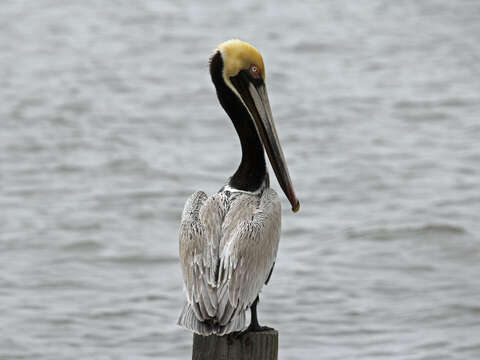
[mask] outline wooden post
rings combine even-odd
[[[193,345],[192,360],[277,360],[278,354],[278,333],[275,329],[261,332],[250,332],[240,337],[235,337],[235,335],[217,336],[213,335],[209,336],[205,336],[194,334]]]

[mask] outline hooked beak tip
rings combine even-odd
[[[300,203],[297,199],[296,201],[296,204],[292,206],[292,210],[295,214],[296,213],[299,211],[300,207]]]

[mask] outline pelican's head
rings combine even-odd
[[[281,187],[291,204],[294,212],[298,211],[300,206],[295,194],[286,163],[273,120],[265,83],[265,69],[262,57],[259,51],[249,44],[239,40],[229,40],[218,46],[211,60],[210,71],[218,93],[219,87],[226,85],[240,101],[248,112],[266,151],[278,181]],[[225,104],[220,100],[225,109]]]
[[[221,53],[224,64],[223,74],[224,78],[227,83],[231,80],[229,79],[236,76],[242,71],[249,71],[249,72],[253,78],[261,80],[265,83],[265,70],[262,56],[258,50],[248,43],[236,39],[224,42],[217,47],[217,50]]]

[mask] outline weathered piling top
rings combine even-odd
[[[192,360],[277,360],[278,354],[278,333],[275,329],[261,332],[250,332],[240,336],[233,334],[222,336],[203,336],[194,334]]]

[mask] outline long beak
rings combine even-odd
[[[263,83],[256,85],[250,82],[248,86],[248,90],[250,94],[254,104],[247,104],[256,124],[257,129],[260,135],[271,164],[273,168],[278,181],[281,187],[291,204],[293,212],[297,212],[300,208],[300,204],[296,197],[290,177],[285,159],[274,124],[266,88]]]

